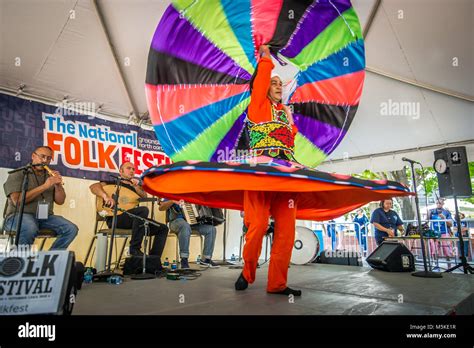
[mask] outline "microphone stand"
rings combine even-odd
[[[7,173],[10,174],[20,171],[23,171],[23,176],[21,193],[20,202],[20,207],[18,219],[16,224],[16,228],[15,245],[18,248],[21,229],[23,217],[24,209],[26,202],[26,194],[28,189],[29,181],[28,175],[29,171],[33,169],[33,167],[44,166],[44,164],[35,164],[29,163],[26,165],[10,171]]]
[[[420,235],[420,239],[423,259],[424,271],[421,271],[412,273],[412,276],[430,278],[442,278],[442,275],[439,273],[428,271],[427,266],[425,248],[423,232],[422,228],[420,212],[416,180],[414,166],[414,161],[410,160],[406,160],[410,163],[411,169],[412,178],[415,194],[415,200],[418,228]]]
[[[446,272],[451,272],[457,269],[458,268],[463,267],[463,269],[464,275],[468,273],[473,274],[473,268],[468,264],[464,250],[464,243],[462,233],[462,228],[459,210],[458,211],[457,197],[458,196],[454,195],[455,211],[456,216],[457,230],[461,254],[461,262],[459,263],[455,266],[445,271]],[[454,188],[453,191],[454,193]]]
[[[111,271],[111,262],[113,250],[113,246],[115,235],[117,220],[118,206],[121,183],[122,178],[119,176],[115,177],[116,179],[116,190],[113,196],[114,201],[115,201],[113,213],[112,228],[111,240],[109,250],[109,254],[107,267],[105,271],[97,273],[93,277],[94,280],[102,281],[107,279],[112,276],[118,276],[123,278],[123,275]]]
[[[142,273],[137,274],[132,276],[131,279],[138,280],[154,279],[156,277],[154,274],[146,273],[146,268],[147,246],[147,242],[149,234],[149,224],[156,225],[154,226],[160,227],[160,225],[154,222],[147,219],[131,213],[125,210],[121,209],[118,209],[121,211],[131,217],[131,218],[140,220],[143,222],[145,231],[144,238],[144,250],[142,262]]]

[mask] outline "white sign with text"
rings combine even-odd
[[[65,250],[55,251],[36,252],[25,255],[13,252],[4,253],[0,253],[0,315],[18,315],[48,313],[56,313],[60,312],[65,299],[65,292],[70,273],[71,265],[73,257],[71,252]]]

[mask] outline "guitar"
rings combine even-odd
[[[118,206],[119,209],[116,215],[120,215],[124,212],[122,210],[129,210],[134,208],[138,206],[140,197],[136,192],[122,186],[120,190]],[[104,201],[102,197],[97,197],[96,202],[96,206],[97,212],[100,216],[104,217],[108,217],[113,216],[114,209],[104,205]],[[112,197],[115,193],[116,189],[116,185],[106,185],[101,188],[107,193],[108,196]]]

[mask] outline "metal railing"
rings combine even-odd
[[[325,245],[321,249],[332,251],[340,250],[358,252],[365,257],[371,254],[377,247],[375,239],[375,230],[373,224],[369,223],[362,225],[356,222],[315,222],[313,225],[313,230],[322,232],[323,238],[322,245]],[[446,219],[444,220],[422,220],[422,225],[428,223],[430,228],[435,233],[430,237],[425,237],[427,262],[430,269],[439,269],[448,268],[455,265],[458,261],[460,256],[459,243],[457,240],[457,233],[453,233],[452,237],[447,233],[441,233],[455,228],[453,220]],[[422,264],[422,260],[420,239],[415,238],[393,238],[405,244],[410,251],[414,254],[417,265]],[[468,229],[467,236],[463,235],[464,242],[468,247],[468,254],[464,255],[468,258],[468,261],[472,261],[473,249],[472,242],[473,240],[471,231],[474,231],[474,219],[464,219],[461,221],[466,223]],[[417,226],[418,224],[417,220],[406,220],[404,223],[405,234],[408,225]],[[396,233],[400,237],[401,232],[397,230]],[[452,226],[448,226],[448,222],[452,223]]]
[[[324,249],[330,251],[342,250],[356,252],[360,252],[362,256],[368,252],[367,237],[367,225],[362,225],[357,222],[317,222],[313,225],[313,229],[322,232]]]

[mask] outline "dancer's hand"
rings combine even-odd
[[[259,48],[259,53],[261,57],[268,56],[266,57],[271,57],[270,52],[268,45],[261,45]]]

